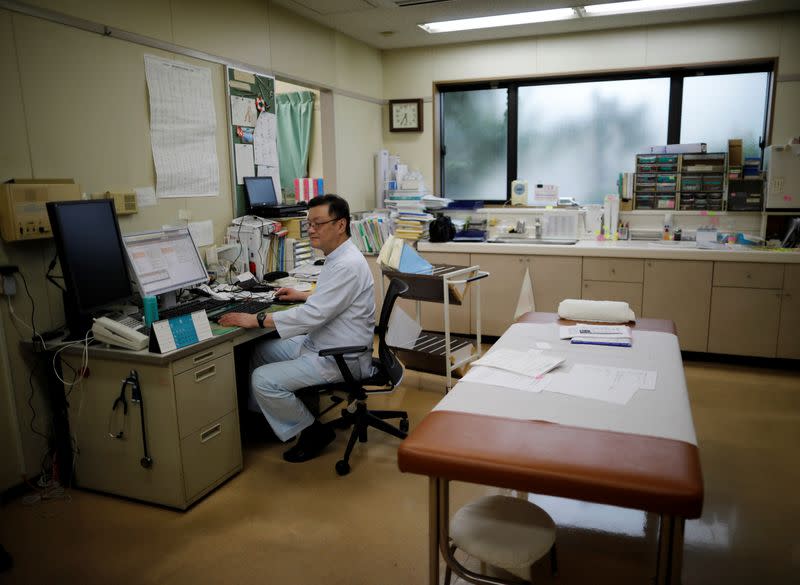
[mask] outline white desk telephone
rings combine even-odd
[[[128,349],[135,350],[141,350],[147,348],[149,341],[149,337],[133,329],[106,317],[101,317],[93,320],[92,332],[95,340]]]

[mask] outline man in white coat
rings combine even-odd
[[[279,439],[285,442],[300,433],[299,441],[283,455],[288,462],[303,462],[315,457],[336,437],[333,429],[320,423],[295,394],[297,390],[314,385],[341,381],[342,377],[333,357],[319,357],[318,351],[335,347],[362,346],[369,348],[366,352],[345,356],[348,366],[357,379],[372,375],[371,359],[375,319],[374,282],[366,260],[350,239],[350,215],[348,203],[341,197],[331,194],[312,199],[309,204],[308,231],[312,247],[322,250],[326,258],[313,293],[287,288],[277,289],[276,296],[279,300],[302,301],[306,303],[281,312],[257,314],[229,313],[220,319],[220,325],[251,328],[260,327],[275,328],[281,338],[263,341],[256,346],[253,353],[249,408],[262,413]]]

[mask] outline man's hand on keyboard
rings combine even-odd
[[[292,288],[280,288],[274,292],[275,299],[282,301],[299,302],[305,302],[310,295],[310,291],[299,291]]]
[[[219,319],[218,323],[223,326],[228,327],[235,326],[245,328],[257,328],[259,327],[256,315],[247,313],[235,312],[222,315]]]

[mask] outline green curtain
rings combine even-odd
[[[308,162],[311,128],[314,103],[314,94],[309,91],[276,94],[277,114],[277,143],[280,171],[281,186],[286,193],[293,193],[293,179],[306,177],[308,172]]]

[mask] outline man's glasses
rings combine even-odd
[[[308,222],[308,226],[309,228],[313,228],[315,231],[319,229],[322,225],[337,221],[342,218],[334,218],[329,220],[323,221],[310,221]]]

